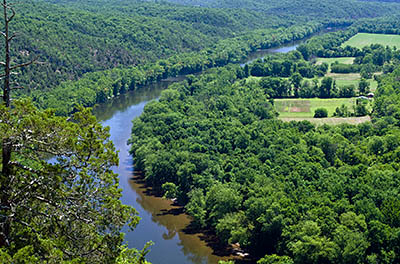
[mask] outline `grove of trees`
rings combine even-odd
[[[146,181],[161,192],[174,190],[173,194],[193,218],[197,227],[208,227],[215,231],[222,243],[238,243],[263,263],[396,263],[400,261],[399,180],[398,170],[400,145],[400,132],[397,119],[399,69],[383,79],[377,91],[373,122],[358,125],[316,126],[306,121],[285,123],[275,119],[276,115],[272,101],[262,86],[241,79],[240,66],[230,66],[213,70],[209,74],[178,84],[163,92],[159,101],[148,104],[142,116],[135,120],[130,141],[136,169],[144,171]]]
[[[144,256],[147,252],[147,246],[141,251],[123,246],[123,234],[120,229],[127,225],[132,229],[137,225],[139,218],[135,209],[120,202],[121,192],[118,186],[118,178],[111,168],[118,164],[118,157],[113,144],[109,139],[109,130],[100,125],[89,109],[79,107],[78,112],[68,118],[55,116],[55,111],[51,109],[40,111],[28,100],[14,100],[9,93],[16,88],[13,76],[16,70],[30,65],[33,61],[15,65],[10,52],[10,48],[16,35],[11,32],[9,26],[15,17],[14,5],[6,0],[1,3],[4,12],[2,34],[4,38],[3,50],[4,60],[1,64],[3,70],[2,98],[0,106],[0,149],[2,154],[0,160],[0,263],[132,263],[145,264]]]

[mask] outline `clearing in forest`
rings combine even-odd
[[[336,79],[336,84],[338,87],[343,86],[350,85],[354,85],[357,91],[358,89],[358,85],[361,78],[360,74],[358,73],[329,73],[325,75],[328,77],[332,77],[335,81]],[[370,91],[374,92],[376,89],[378,85],[377,80],[376,82],[373,78],[367,80],[370,84]]]
[[[400,35],[380,34],[363,33],[359,33],[354,36],[342,44],[342,48],[348,45],[351,46],[355,47],[360,48],[371,45],[372,44],[380,44],[384,46],[388,46],[400,48]]]
[[[331,64],[337,61],[341,64],[353,64],[355,58],[353,57],[340,57],[336,58],[317,58],[316,64],[318,65],[324,63],[324,62],[328,64],[329,65],[328,72],[325,76],[328,77],[332,77],[335,81],[336,79],[336,86],[354,85],[356,89],[358,89],[358,85],[361,78],[360,74],[358,73],[331,73]],[[370,91],[374,92],[376,89],[378,85],[377,80],[376,82],[373,78],[368,80],[367,80],[370,84]],[[319,77],[319,81],[323,80]],[[380,73],[376,73],[374,74],[378,74]],[[311,79],[308,80],[311,81]]]
[[[352,110],[353,106],[355,103],[355,98],[334,98],[328,99],[313,98],[309,99],[274,99],[275,108],[279,113],[279,117],[284,118],[313,118],[314,112],[317,108],[325,108],[328,112],[328,116],[332,116],[335,111],[335,109],[343,104],[347,106],[349,110]]]
[[[327,63],[329,66],[328,72],[329,71],[330,73],[330,68],[331,64],[337,61],[338,63],[343,64],[353,64],[355,57],[339,57],[337,58],[317,58],[316,64],[319,65],[323,63]]]

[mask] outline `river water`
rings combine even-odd
[[[206,243],[208,236],[201,233],[194,234],[189,231],[185,231],[190,222],[189,217],[183,213],[181,208],[173,205],[170,201],[149,194],[149,189],[145,187],[138,177],[134,176],[133,160],[129,153],[127,142],[130,136],[132,125],[132,120],[140,115],[147,103],[158,98],[162,90],[168,87],[171,83],[183,79],[181,78],[163,81],[141,88],[137,91],[132,91],[111,100],[95,108],[94,113],[104,126],[110,126],[111,139],[119,153],[120,165],[113,170],[119,175],[119,182],[122,189],[122,202],[135,208],[141,218],[140,222],[134,231],[124,230],[126,234],[125,239],[129,246],[141,249],[149,241],[155,242],[146,258],[154,264],[185,264],[216,263],[221,259],[226,259],[233,256],[227,255],[226,250],[218,250],[225,253],[218,253]],[[247,62],[264,57],[267,53],[280,52],[288,52],[295,49],[299,43],[293,43],[292,45],[256,52],[250,55]]]

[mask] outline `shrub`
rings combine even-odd
[[[320,108],[316,109],[314,114],[314,118],[324,118],[328,116],[328,111],[324,108]]]

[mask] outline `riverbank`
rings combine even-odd
[[[183,245],[185,244],[188,250],[195,251],[201,257],[196,259],[207,257],[206,263],[218,263],[219,260],[235,260],[236,263],[252,263],[253,260],[249,257],[242,257],[237,254],[240,250],[230,245],[222,245],[215,233],[208,229],[199,229],[193,226],[190,216],[186,215],[185,208],[170,200],[164,198],[151,187],[146,184],[142,173],[134,172],[132,177],[128,180],[132,189],[138,194],[139,198],[137,201],[144,209],[149,211],[153,215],[152,220],[166,227],[168,231],[162,235],[167,240],[177,236],[181,239]]]
[[[132,124],[131,120],[140,116],[145,106],[152,100],[157,100],[161,92],[174,82],[183,80],[180,78],[170,78],[163,81],[141,87],[136,90],[125,93],[97,106],[94,112],[103,125],[110,127],[111,139],[119,153],[120,165],[113,170],[119,177],[123,196],[121,200],[125,204],[133,206],[137,210],[141,220],[135,230],[125,229],[125,240],[129,247],[138,248],[143,248],[146,242],[153,241],[155,245],[150,248],[150,252],[146,257],[151,263],[187,263],[191,264],[216,263],[220,260],[234,257],[231,250],[219,250],[217,246],[212,245],[217,239],[215,235],[205,230],[195,230],[190,225],[191,218],[178,206],[174,205],[171,201],[154,196],[150,190],[140,182],[132,181],[133,171],[133,159],[129,152],[128,140],[131,134]],[[237,263],[245,263],[247,262],[236,255]],[[251,264],[255,261],[246,261]]]

